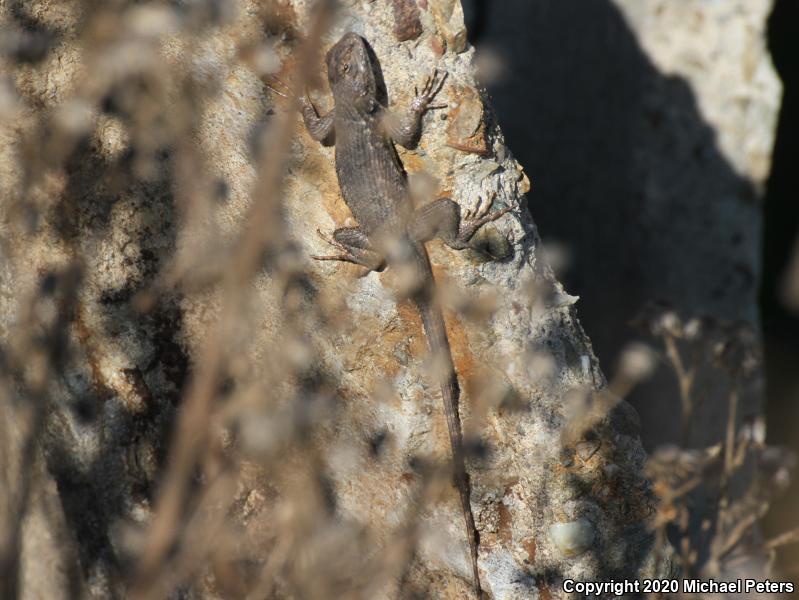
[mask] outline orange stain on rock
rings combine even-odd
[[[403,165],[406,171],[410,173],[424,171],[425,169],[425,164],[423,159],[417,154],[406,151],[403,151],[401,157]]]
[[[315,182],[315,186],[320,193],[323,206],[334,222],[340,225],[350,218],[351,214],[341,195],[335,171],[329,159],[322,155],[321,151],[310,148],[301,167],[305,175],[304,179]]]
[[[527,560],[530,564],[534,563],[536,554],[537,546],[534,538],[529,538],[521,542],[522,547],[526,550],[527,556]]]
[[[415,483],[418,478],[414,473],[409,472],[405,472],[401,474],[400,479],[401,482],[406,485],[411,485]]]
[[[552,600],[552,595],[547,586],[542,583],[538,583],[539,595],[542,600]]]
[[[466,329],[461,320],[451,313],[445,311],[445,320],[447,327],[447,332],[449,340],[456,371],[463,384],[475,378],[476,363],[469,347]],[[464,386],[467,390],[469,386]]]
[[[426,337],[425,337],[421,318],[417,309],[413,303],[409,301],[398,303],[398,310],[401,325],[399,328],[409,341],[409,350],[413,358],[422,359],[426,356],[428,351]]]
[[[512,517],[510,511],[504,503],[501,502],[498,504],[499,518],[498,537],[505,546],[509,545],[512,540],[512,532],[511,528],[512,524]]]

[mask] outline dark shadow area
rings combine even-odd
[[[771,171],[766,192],[761,303],[766,356],[768,436],[770,443],[787,446],[799,454],[799,371],[799,315],[786,309],[778,294],[789,262],[799,242],[799,178],[796,171],[796,163],[799,156],[799,4],[794,0],[777,0],[769,21],[769,49],[783,84],[783,98],[778,125]],[[773,507],[764,525],[768,534],[775,535],[799,524],[796,512],[796,501],[799,496],[799,485],[797,481]],[[780,555],[780,564],[789,575],[795,576],[799,567],[799,546],[784,548]]]
[[[181,346],[182,316],[175,297],[164,297],[149,313],[135,311],[132,301],[135,293],[151,284],[174,250],[176,234],[172,160],[167,149],[159,150],[153,160],[158,169],[147,181],[136,172],[136,147],[114,160],[105,160],[87,137],[73,148],[64,161],[66,188],[58,202],[39,218],[50,222],[75,262],[84,272],[85,285],[69,315],[70,333],[66,354],[68,358],[51,397],[42,445],[49,470],[56,482],[66,520],[77,543],[81,566],[93,592],[112,595],[129,559],[119,544],[120,527],[136,528],[133,512],[152,503],[156,481],[165,460],[176,408],[189,367],[187,351]],[[123,275],[121,286],[100,289],[88,270],[101,268]],[[51,156],[58,139],[45,124],[38,140],[39,156]],[[124,224],[114,221],[126,213],[134,216]],[[113,358],[103,355],[104,343],[111,346]]]
[[[607,374],[614,373],[621,350],[632,340],[643,336],[630,323],[649,302],[663,301],[688,318],[709,315],[720,320],[756,322],[756,275],[752,268],[758,247],[760,211],[751,182],[737,174],[717,148],[714,131],[701,116],[693,91],[684,79],[660,73],[643,51],[617,7],[607,0],[581,4],[545,0],[537,2],[470,3],[466,16],[470,24],[480,17],[478,48],[493,53],[502,61],[504,77],[488,85],[506,140],[533,182],[528,204],[545,243],[556,242],[568,248],[573,263],[561,277],[569,292],[582,297],[577,310]],[[648,449],[680,439],[680,420],[674,376],[664,368],[629,399],[642,416],[642,437]],[[697,415],[695,445],[705,445],[721,439],[727,407],[727,399],[706,401]]]
[[[84,576],[104,590],[114,589],[128,559],[111,538],[115,528],[134,525],[130,515],[136,504],[147,505],[152,502],[157,475],[164,464],[176,408],[188,369],[187,352],[180,346],[182,315],[174,299],[165,299],[147,313],[139,313],[131,306],[134,294],[152,282],[175,247],[175,222],[171,159],[168,152],[159,157],[159,174],[149,181],[141,181],[134,172],[133,151],[112,162],[105,161],[87,144],[81,145],[67,162],[68,185],[62,201],[48,218],[53,219],[62,237],[74,246],[77,259],[90,265],[98,259],[84,254],[88,248],[102,248],[112,231],[112,212],[126,203],[144,226],[127,231],[126,252],[130,277],[122,288],[94,290],[83,296],[72,316],[75,338],[63,383],[70,405],[53,404],[44,443],[48,466],[58,486],[64,512],[78,544]],[[116,350],[126,354],[118,377],[124,380],[131,397],[123,398],[108,385],[107,373],[98,365],[97,338],[115,341]],[[100,311],[100,329],[94,330],[86,324],[87,311]],[[167,248],[159,247],[167,239]]]
[[[753,184],[737,172],[719,149],[714,129],[703,117],[690,84],[682,77],[663,74],[646,54],[618,7],[608,0],[580,4],[555,0],[491,2],[475,0],[463,3],[472,41],[482,53],[493,54],[501,66],[500,78],[486,83],[508,145],[533,182],[528,205],[545,244],[554,242],[568,249],[572,263],[560,276],[569,293],[581,296],[577,311],[608,377],[616,370],[621,351],[637,338],[658,345],[632,322],[652,302],[665,303],[686,319],[710,316],[717,321],[758,326],[757,276],[762,210]],[[669,367],[664,365],[628,398],[641,416],[641,436],[647,450],[681,442],[681,408],[676,378]],[[701,374],[697,394],[703,396],[694,416],[690,446],[704,447],[723,441],[728,409],[729,382],[713,369]],[[743,419],[759,412],[760,393],[746,389],[739,414]],[[692,521],[699,539],[699,523],[712,508],[698,494]],[[707,550],[701,547],[700,563]]]

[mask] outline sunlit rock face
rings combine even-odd
[[[12,359],[22,361],[32,323],[62,341],[65,354],[52,364],[42,355],[48,411],[40,440],[47,471],[57,484],[66,526],[77,542],[74,556],[87,589],[99,597],[121,591],[135,577],[171,444],[192,380],[221,343],[220,371],[205,434],[192,487],[203,491],[157,583],[165,589],[190,589],[200,597],[224,597],[245,588],[312,598],[358,590],[367,598],[395,596],[399,584],[436,597],[454,597],[471,589],[468,549],[458,498],[448,479],[449,438],[419,318],[410,304],[396,298],[397,274],[309,259],[328,250],[315,231],[345,224],[350,216],[337,187],[333,148],[320,146],[298,128],[284,148],[269,144],[280,118],[297,118],[281,94],[298,81],[299,44],[316,17],[309,1],[276,2],[265,13],[258,2],[209,2],[139,5],[82,15],[78,6],[31,3],[27,16],[60,36],[41,61],[15,64],[3,91],[2,153],[3,193],[20,201],[4,205],[4,259],[0,320]],[[573,308],[577,299],[564,291],[541,254],[529,184],[547,176],[517,163],[475,74],[460,4],[449,0],[420,0],[410,7],[401,2],[344,2],[327,26],[321,52],[349,30],[368,38],[380,61],[391,105],[404,108],[435,67],[450,74],[438,99],[447,105],[426,115],[420,147],[399,153],[418,203],[446,194],[466,209],[492,198],[497,208],[521,201],[521,208],[480,232],[477,249],[457,254],[435,241],[429,245],[462,392],[461,409],[470,455],[473,509],[481,537],[479,562],[485,590],[495,598],[550,597],[564,579],[635,578],[654,571],[653,539],[648,526],[654,504],[642,471],[644,460],[635,412],[609,396],[591,397],[606,384]],[[233,295],[224,282],[257,203],[267,197],[280,205],[265,225],[262,266]],[[287,163],[279,195],[259,188],[265,164],[280,157]],[[322,59],[308,85],[321,110],[331,106]],[[23,571],[45,580],[50,560]],[[9,12],[2,17],[19,29],[19,16]],[[44,539],[41,552],[60,553]],[[58,310],[67,304],[71,310],[62,323]]]

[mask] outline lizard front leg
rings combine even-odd
[[[519,206],[516,205],[509,206],[494,212],[489,212],[493,203],[494,195],[486,201],[480,198],[475,208],[467,210],[462,213],[460,205],[448,198],[440,198],[416,210],[411,218],[409,226],[409,234],[416,241],[425,242],[437,237],[453,249],[461,250],[469,247],[469,242],[480,227],[487,223],[498,219]]]
[[[384,114],[382,124],[387,135],[395,142],[406,148],[414,148],[418,142],[421,132],[421,118],[427,110],[447,107],[446,104],[433,104],[432,101],[442,88],[448,74],[435,69],[432,75],[427,78],[421,92],[415,89],[415,96],[410,106],[401,119],[389,113]]]
[[[324,115],[320,116],[316,108],[310,99],[305,94],[298,97],[300,104],[303,118],[306,128],[313,139],[328,145],[333,144],[335,115],[333,109]]]
[[[333,138],[334,130],[335,112],[332,110],[325,114],[320,116],[315,106],[306,93],[298,94],[293,90],[291,86],[285,83],[276,77],[272,77],[282,89],[278,89],[274,84],[268,81],[264,83],[273,92],[286,99],[295,98],[299,104],[300,108],[306,128],[313,139],[327,145],[332,145],[334,142]]]

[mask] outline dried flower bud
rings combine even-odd
[[[701,320],[697,318],[693,318],[684,325],[683,334],[686,340],[693,341],[697,340],[703,332],[703,324]]]
[[[715,361],[719,366],[726,369],[732,373],[744,376],[748,376],[755,372],[761,362],[759,341],[751,326],[745,323],[737,323],[725,330],[726,336],[714,346]]]
[[[620,362],[619,371],[619,375],[634,382],[639,382],[651,376],[654,371],[656,366],[655,359],[655,355],[651,348],[643,344],[635,343],[630,345],[623,351]]]

